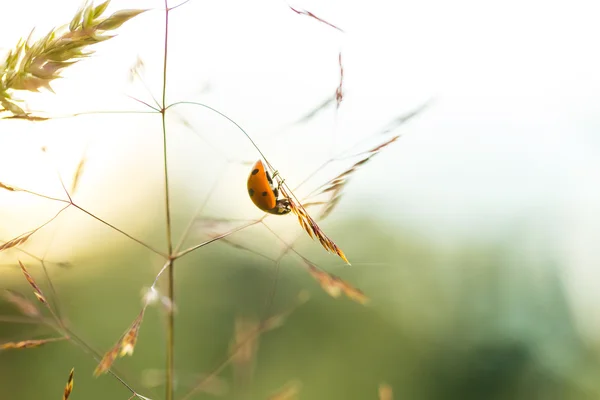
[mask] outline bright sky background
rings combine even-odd
[[[294,14],[283,1],[192,1],[173,12],[168,100],[196,100],[216,107],[244,126],[290,183],[305,178],[311,157],[322,161],[330,156],[333,143],[338,148],[377,131],[390,120],[433,97],[432,107],[403,128],[404,137],[356,174],[338,211],[340,216],[353,215],[359,208],[407,224],[437,237],[503,235],[518,225],[527,234],[551,244],[569,267],[566,280],[583,307],[600,303],[597,289],[600,227],[600,71],[598,3],[594,1],[446,1],[442,0],[357,2],[315,0],[292,3],[343,28],[344,35],[307,17]],[[104,132],[107,140],[90,150],[96,158],[87,175],[101,188],[127,187],[129,182],[114,182],[114,160],[128,160],[135,173],[137,190],[129,197],[132,206],[146,198],[152,181],[131,158],[131,150],[144,157],[159,156],[160,142],[145,143],[144,138],[160,133],[141,121],[122,120],[129,132],[117,132],[94,120],[87,125],[77,121],[57,123],[58,137],[49,136],[49,124],[42,133],[25,124],[0,125],[1,165],[22,182],[29,170],[32,183],[38,175],[36,145],[55,143],[57,163],[72,171],[94,132]],[[99,57],[80,63],[67,79],[54,85],[58,96],[43,94],[43,106],[59,109],[140,109],[123,94],[145,95],[126,87],[127,70],[138,54],[146,60],[146,82],[157,96],[160,88],[162,13],[154,10],[126,25],[119,36],[97,52]],[[29,0],[2,4],[3,23],[0,27],[0,47],[9,47],[36,25],[40,33],[69,20],[81,2],[70,0],[56,2]],[[234,157],[252,160],[259,158],[228,124],[195,108],[181,111],[204,131],[222,134],[211,143]],[[337,115],[330,109],[297,131],[283,132],[282,127],[303,115],[335,90],[338,81],[337,52],[343,51],[346,97]],[[195,161],[200,140],[179,133],[173,147],[183,163],[173,166],[185,172],[185,160]],[[113,1],[111,9],[161,7],[161,1]],[[240,207],[252,208],[243,194],[243,183],[222,198],[240,198]],[[202,157],[221,157],[206,150]],[[22,153],[32,152],[24,164]],[[2,171],[0,181],[8,180]]]

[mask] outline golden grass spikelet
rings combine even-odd
[[[317,217],[320,220],[326,218],[338,204],[341,198],[342,192],[349,179],[354,172],[382,150],[398,140],[401,135],[395,135],[378,145],[368,150],[350,156],[346,156],[341,159],[358,157],[358,160],[349,168],[315,190],[309,196],[309,201],[303,203],[303,207],[307,208],[314,206],[325,206]],[[422,104],[418,107],[408,112],[397,117],[387,124],[376,136],[385,135],[390,132],[409,121],[427,108],[431,104],[431,100]],[[319,201],[310,201],[310,198],[326,194],[328,194],[328,199]],[[343,76],[343,67],[341,63],[341,52],[340,54],[340,84],[338,88],[341,92]],[[336,90],[336,100],[338,93]]]
[[[75,193],[78,187],[79,182],[85,166],[86,160],[85,156],[83,157],[82,157],[78,164],[74,174],[72,183],[71,188],[71,194]]]
[[[383,383],[379,385],[378,395],[379,393],[379,400],[393,400],[393,392],[392,387],[387,384]]]
[[[34,294],[41,303],[47,304],[47,301],[41,290],[41,289],[37,284],[31,275],[27,270],[23,263],[19,260],[19,264],[23,273],[25,276],[28,282],[33,289],[34,290]]]
[[[132,355],[136,344],[144,314],[145,310],[145,306],[140,313],[136,318],[128,330],[123,337],[120,348],[121,348],[120,355],[122,357],[126,355]]]
[[[89,46],[113,38],[106,33],[119,28],[122,24],[146,10],[120,10],[107,17],[102,16],[109,4],[109,0],[95,7],[92,2],[86,2],[79,10],[68,25],[53,29],[45,36],[35,41],[31,41],[33,30],[27,39],[20,39],[15,47],[8,54],[4,62],[0,62],[0,104],[4,110],[18,116],[27,116],[25,112],[12,97],[11,92],[17,90],[25,90],[37,93],[41,87],[53,92],[50,83],[54,80],[61,77],[60,73],[65,68],[92,54],[94,51],[86,51]]]
[[[281,190],[282,194],[289,200],[290,207],[292,211],[297,216],[300,225],[312,239],[318,239],[321,244],[327,251],[337,255],[349,265],[350,263],[343,252],[321,229],[315,221],[306,211],[303,206],[297,204],[286,191],[282,186]]]
[[[65,340],[68,338],[64,337],[61,337],[59,338],[37,339],[27,340],[16,342],[8,342],[0,345],[0,350],[13,349],[19,349],[32,348],[39,347],[48,343]]]
[[[364,305],[369,302],[369,298],[360,290],[337,276],[321,270],[314,265],[305,261],[309,272],[321,286],[325,292],[329,294],[331,297],[338,298],[342,293],[352,300]]]
[[[301,381],[291,381],[287,383],[275,393],[268,397],[268,400],[294,400],[298,398],[300,392],[301,386]]]
[[[3,297],[9,302],[16,306],[22,314],[33,318],[42,316],[40,312],[36,305],[20,293],[9,290],[5,290],[3,293]]]
[[[67,383],[64,389],[63,400],[68,400],[69,397],[73,389],[74,383],[74,368],[71,368]]]
[[[353,173],[366,163],[383,149],[398,140],[400,136],[396,135],[382,143],[371,149],[358,154],[361,158],[350,167],[326,183],[317,188],[310,196],[311,197],[319,196],[324,194],[328,194],[328,201],[308,202],[302,205],[306,208],[317,205],[325,205],[317,219],[324,219],[330,214],[337,205],[341,198],[342,192]]]
[[[1,182],[0,183],[0,189],[4,189],[10,191],[17,191],[17,189],[11,186],[5,184]]]
[[[127,330],[117,342],[103,357],[94,371],[94,375],[98,376],[108,371],[118,356],[123,357],[126,355],[132,355],[135,347],[146,307],[145,305],[144,307]]]
[[[120,340],[116,345],[111,348],[107,353],[105,353],[98,365],[94,371],[94,376],[98,376],[102,374],[107,372],[111,367],[115,360],[119,354],[120,348]]]
[[[28,233],[20,235],[19,236],[4,243],[0,245],[0,251],[1,251],[15,247],[26,242],[33,233],[34,232],[28,232]]]

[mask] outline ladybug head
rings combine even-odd
[[[276,204],[276,206],[272,209],[267,211],[269,212],[269,213],[277,215],[283,215],[289,213],[291,210],[290,202],[287,198],[283,198],[281,199],[277,199]]]

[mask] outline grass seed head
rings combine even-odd
[[[301,385],[301,381],[290,381],[281,388],[276,392],[270,396],[269,396],[268,400],[294,400],[298,398],[300,393]]]
[[[72,182],[71,189],[71,195],[73,195],[76,191],[78,187],[79,182],[85,166],[86,161],[86,157],[84,155],[80,160],[75,171]]]
[[[53,92],[50,83],[54,80],[60,78],[63,69],[94,53],[89,50],[90,46],[110,39],[115,36],[107,33],[118,28],[123,24],[146,10],[124,10],[118,11],[107,17],[102,16],[110,1],[106,1],[95,7],[92,2],[86,2],[74,16],[69,25],[53,29],[45,36],[35,41],[31,41],[32,31],[27,39],[20,39],[16,46],[8,52],[4,62],[0,63],[0,104],[3,109],[16,116],[28,115],[12,96],[12,91],[21,90],[36,92],[43,88]]]
[[[305,261],[308,268],[308,271],[321,286],[326,293],[328,293],[331,297],[338,298],[342,293],[352,300],[364,305],[369,302],[368,297],[360,290],[339,277],[321,270],[314,265]]]
[[[122,357],[126,355],[132,355],[136,344],[146,307],[145,305],[144,307],[127,330],[117,342],[109,351],[105,353],[95,370],[93,375],[98,376],[108,371],[118,356]]]
[[[122,357],[126,355],[132,355],[136,344],[139,332],[143,319],[145,307],[136,318],[133,323],[123,337],[120,346],[120,356]]]
[[[4,189],[10,191],[17,191],[17,189],[11,186],[4,184],[1,181],[0,184],[0,189]]]
[[[16,342],[8,342],[0,345],[0,350],[13,349],[19,349],[32,348],[39,347],[46,344],[67,339],[67,337],[58,337],[60,338],[37,339],[27,340]]]
[[[40,312],[36,305],[20,293],[9,290],[5,290],[3,293],[3,297],[9,302],[16,306],[22,314],[33,318],[42,316]]]
[[[104,355],[95,370],[94,373],[95,377],[105,373],[109,370],[119,354],[120,348],[120,342],[114,346],[106,353]]]
[[[6,250],[17,246],[22,244],[28,240],[29,238],[33,233],[34,232],[28,232],[30,233],[23,234],[11,240],[0,245],[0,251]]]
[[[68,380],[65,386],[63,396],[63,400],[68,400],[69,397],[73,389],[74,383],[74,368],[72,368],[69,375]]]
[[[349,265],[350,263],[343,252],[320,228],[316,222],[308,213],[303,206],[297,204],[286,191],[282,186],[281,190],[282,194],[288,199],[291,210],[297,216],[300,225],[312,239],[316,238],[327,251],[337,255]]]
[[[41,289],[27,270],[23,263],[19,260],[20,267],[28,282],[33,289],[34,290],[34,294],[41,303],[47,304],[47,301],[41,290]]]

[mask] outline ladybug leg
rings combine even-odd
[[[279,190],[284,183],[286,179],[282,179],[282,180],[277,182],[276,188],[273,181],[278,175],[279,177],[279,173],[276,169],[273,173],[272,178],[268,171],[266,172],[267,178],[268,179],[276,198],[278,197],[279,191]]]
[[[276,198],[278,197],[279,193],[279,189],[281,188],[285,181],[283,178],[282,180],[278,182],[277,187],[273,186],[272,185],[272,189],[274,193]]]
[[[279,172],[277,170],[273,172],[273,179],[275,179],[278,175],[279,177]],[[279,181],[278,184],[278,188],[280,188],[284,182],[285,180],[286,179],[281,179],[280,183]]]
[[[265,171],[266,176],[268,181],[271,186],[273,186],[273,181],[269,172],[270,171]],[[275,175],[272,176],[275,177]]]

